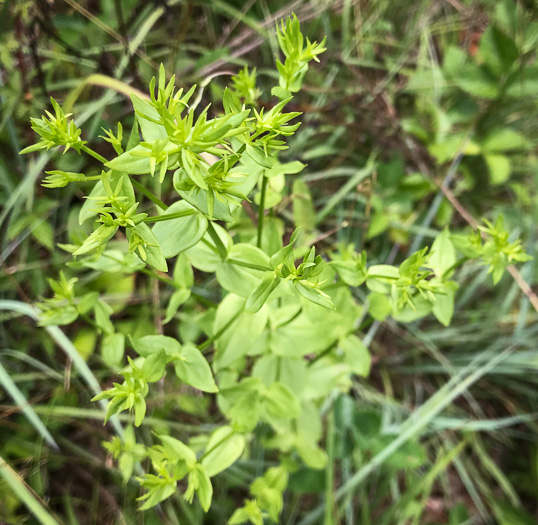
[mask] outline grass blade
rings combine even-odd
[[[49,431],[41,420],[18,387],[0,361],[0,383],[11,397],[15,403],[21,407],[21,411],[28,419],[37,431],[50,446],[56,449],[59,448]]]
[[[87,384],[95,396],[102,391],[98,382],[88,366],[72,343],[57,326],[45,326],[44,328],[58,345],[72,361],[74,366]],[[19,301],[5,300],[0,300],[0,310],[7,310],[20,313],[29,317],[35,321],[39,320],[38,312],[30,305]],[[118,436],[123,437],[123,428],[117,417],[112,417],[110,420]],[[101,401],[100,403],[104,410],[106,406],[106,401]]]
[[[50,514],[46,509],[43,502],[38,500],[21,477],[6,462],[0,455],[0,475],[15,494],[20,500],[32,513],[35,518],[43,525],[61,525],[61,523]]]
[[[398,437],[374,457],[356,473],[341,487],[335,492],[335,502],[339,501],[355,489],[365,478],[379,467],[400,447],[410,439],[418,435],[435,417],[474,383],[511,354],[516,349],[514,345],[499,353],[498,345],[494,345],[480,354],[464,369],[450,380],[419,409],[408,418],[401,427]],[[324,511],[323,503],[307,515],[298,525],[306,525],[318,522]]]

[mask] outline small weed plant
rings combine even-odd
[[[132,412],[135,428],[144,423],[148,393],[169,378],[178,394],[192,388],[213,399],[212,426],[186,441],[164,432],[157,435],[157,444],[148,447],[138,441],[134,427],[104,445],[117,460],[126,483],[135,473],[145,492],[140,499],[140,510],[151,509],[180,489],[189,504],[196,498],[206,512],[212,504],[213,478],[247,455],[255,442],[272,462],[249,486],[250,497],[228,517],[228,524],[278,522],[289,475],[302,465],[321,470],[326,464],[322,411],[334,391],[348,391],[353,375],[369,376],[370,353],[358,335],[365,321],[392,318],[403,323],[434,315],[445,327],[450,324],[458,285],[453,276],[468,259],[478,259],[488,266],[495,284],[511,262],[528,260],[519,240],[511,241],[500,216],[494,223],[485,221],[479,231],[455,235],[445,228],[430,246],[411,254],[399,265],[369,264],[367,252],[358,253],[351,244],[326,253],[317,253],[312,234],[298,228],[305,214],[313,214],[307,186],[295,176],[293,210],[283,222],[274,211],[287,181],[306,167],[300,161],[279,162],[279,153],[286,148],[286,139],[298,131],[300,113],[288,109],[310,66],[324,50],[324,42],[312,43],[302,35],[297,17],[291,17],[277,27],[277,40],[284,58],[276,60],[278,83],[271,92],[275,105],[261,105],[255,70],[243,69],[223,93],[220,114],[207,107],[200,111],[197,88],[176,91],[174,77],[168,80],[163,66],[151,82],[146,100],[133,94],[134,124],[127,134],[120,123],[103,135],[111,150],[107,158],[89,148],[82,131],[54,99],[53,110],[31,123],[40,140],[22,153],[60,147],[93,157],[103,165],[95,175],[59,170],[49,171],[42,185],[54,189],[77,183],[88,190],[78,221],[90,232],[76,242],[60,245],[74,257],[70,270],[138,274],[137,284],[153,279],[167,300],[163,323],[152,334],[136,337],[116,329],[115,310],[96,290],[77,294],[77,278],[60,275],[60,280],[50,282],[54,295],[38,304],[43,325],[68,325],[80,318],[100,331],[103,362],[124,378],[93,399],[108,400],[106,420],[123,411]],[[247,228],[239,221],[244,203],[258,215]],[[196,323],[179,319],[184,304],[201,313]],[[214,305],[204,297],[204,288],[219,286],[220,303]],[[196,325],[175,331],[180,337],[171,337],[175,325],[191,322]],[[367,289],[367,301],[359,302],[356,287]],[[170,203],[160,197],[174,193]],[[142,462],[151,469],[143,474]]]

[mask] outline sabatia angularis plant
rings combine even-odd
[[[199,343],[199,333],[179,339],[157,333],[128,339],[138,358],[123,360],[126,338],[114,325],[112,307],[95,291],[76,296],[76,278],[51,281],[54,297],[40,302],[42,324],[68,324],[81,317],[102,332],[102,354],[105,362],[119,370],[124,379],[93,399],[109,399],[106,418],[125,410],[133,412],[135,427],[145,421],[147,397],[152,385],[173,372],[180,382],[215,398],[221,415],[219,427],[186,443],[169,435],[158,435],[158,444],[148,447],[138,443],[132,426],[122,440],[115,438],[105,446],[118,460],[125,481],[131,477],[138,462],[149,457],[153,471],[137,478],[147,492],[140,498],[142,511],[156,505],[181,488],[188,503],[197,497],[205,512],[210,508],[213,491],[211,479],[241,458],[252,439],[257,439],[277,463],[250,485],[250,498],[229,518],[229,524],[278,522],[289,473],[302,464],[321,470],[327,457],[320,443],[324,432],[319,408],[334,389],[349,390],[352,375],[368,376],[370,365],[370,353],[357,335],[364,314],[381,321],[390,315],[405,323],[432,314],[444,325],[450,324],[457,284],[452,278],[456,268],[472,257],[489,265],[496,283],[510,262],[528,260],[518,241],[510,242],[501,220],[485,224],[481,234],[453,235],[445,229],[431,245],[411,255],[398,266],[382,264],[368,265],[366,253],[344,245],[324,259],[297,227],[287,242],[283,222],[264,213],[278,203],[287,177],[306,167],[299,162],[280,163],[278,154],[287,147],[284,139],[297,131],[299,113],[286,110],[294,95],[300,88],[311,61],[324,51],[324,43],[313,43],[303,37],[295,15],[277,27],[278,42],[286,60],[276,62],[279,81],[271,92],[278,100],[271,109],[259,109],[255,71],[242,70],[223,93],[222,112],[214,116],[209,106],[198,112],[196,103],[191,105],[196,88],[176,91],[174,76],[167,82],[163,66],[150,84],[150,95],[145,101],[133,94],[134,124],[127,138],[120,123],[102,137],[117,154],[108,160],[88,147],[75,123],[53,99],[54,115],[32,120],[32,126],[42,140],[22,153],[60,146],[93,156],[103,165],[99,175],[91,176],[58,170],[50,171],[43,184],[50,188],[95,181],[79,213],[80,224],[93,223],[93,231],[79,243],[60,245],[75,256],[79,267],[102,271],[151,274],[171,290],[163,323],[176,321],[179,308],[190,300],[196,274],[214,274],[222,290],[220,305],[208,310],[204,327],[208,339]],[[258,222],[237,243],[233,233],[243,201],[252,198],[258,206]],[[152,190],[171,179],[177,198],[167,205]],[[360,304],[353,290],[364,285],[370,291],[365,304]]]

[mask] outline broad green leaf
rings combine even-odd
[[[93,354],[96,346],[97,336],[96,330],[85,328],[79,330],[73,340],[73,344],[84,361],[88,361],[89,357]]]
[[[255,314],[244,313],[239,316],[217,340],[216,345],[217,351],[214,358],[213,365],[215,370],[219,370],[225,368],[238,359],[248,354],[254,347],[260,336],[266,327],[268,318],[268,311],[267,307],[263,307]],[[233,294],[228,294],[218,306],[213,329],[213,333],[218,333],[226,326],[227,326],[243,307],[245,303],[245,299]]]
[[[198,188],[195,190],[187,191],[175,189],[182,198],[206,216],[210,216],[207,200],[207,191]],[[213,212],[211,215],[211,219],[232,222],[232,217],[229,205],[215,198],[214,201]]]
[[[48,221],[43,220],[35,224],[32,228],[32,236],[38,243],[46,248],[50,251],[54,250],[54,231],[51,225]]]
[[[39,326],[59,326],[71,324],[79,317],[79,313],[76,307],[71,305],[66,305],[64,306],[43,312],[40,316],[39,321]]]
[[[154,120],[161,121],[161,117],[155,108],[147,102],[142,100],[134,94],[131,94],[131,99],[133,107],[137,114],[137,120],[141,130],[143,137],[146,142],[152,142],[158,139],[164,139],[168,138],[168,134],[162,124],[158,124],[143,117],[146,116]]]
[[[247,144],[246,147],[246,155],[250,157],[253,161],[263,167],[268,169],[272,168],[276,161],[277,160],[273,157],[265,154],[264,149]]]
[[[326,452],[317,446],[310,443],[306,443],[301,440],[296,443],[296,449],[299,455],[305,464],[309,467],[313,469],[323,469],[327,462],[327,456]]]
[[[95,321],[97,325],[104,333],[109,334],[114,333],[114,328],[110,318],[113,312],[112,308],[105,302],[100,299],[98,299],[94,307]]]
[[[317,400],[325,398],[333,389],[337,389],[347,393],[351,384],[351,371],[349,366],[344,363],[332,364],[332,360],[322,358],[317,361],[307,369],[307,381],[303,395],[303,399],[310,400]]]
[[[174,338],[162,335],[147,335],[140,338],[136,338],[131,339],[132,346],[139,355],[143,357],[148,357],[153,354],[161,351],[165,351],[169,355],[179,354],[181,350],[181,344]]]
[[[453,266],[456,261],[456,251],[451,239],[448,229],[444,229],[436,238],[433,243],[431,249],[431,255],[428,262],[428,267],[431,267],[435,272],[438,277],[442,277],[445,272]]]
[[[194,267],[204,272],[213,273],[222,262],[221,258],[215,245],[209,234],[207,233],[202,237],[201,241],[185,252],[185,253],[192,265]],[[233,243],[232,238],[224,228],[217,224],[213,224],[218,236],[229,253]]]
[[[341,318],[336,312],[329,310],[324,310],[314,307],[325,319],[321,321],[317,320],[312,320],[302,313],[281,326],[275,327],[269,339],[269,343],[272,353],[285,357],[300,357],[311,353],[315,353],[323,350],[335,342],[338,338],[338,333],[341,329],[334,321]],[[331,315],[335,313],[334,317]]]
[[[373,318],[379,321],[384,320],[390,313],[392,309],[392,305],[390,299],[385,295],[381,293],[373,292],[367,296],[368,307],[368,311]]]
[[[414,308],[408,305],[400,310],[393,309],[392,317],[399,322],[409,323],[426,316],[432,311],[432,303],[425,299],[421,295],[413,296]]]
[[[124,356],[125,340],[124,334],[118,333],[111,333],[104,336],[101,347],[101,353],[103,361],[110,367],[116,367],[120,365]]]
[[[357,287],[364,283],[367,277],[367,272],[364,271],[364,268],[358,260],[338,260],[336,261],[331,261],[330,265],[334,268],[344,283],[350,286]]]
[[[299,161],[293,161],[288,163],[284,163],[276,162],[272,168],[265,171],[265,176],[269,178],[274,177],[278,175],[285,175],[296,174],[302,171],[306,166],[306,165]],[[300,180],[299,178],[295,180]]]
[[[194,284],[194,276],[192,266],[186,254],[182,252],[177,258],[174,268],[173,279],[175,283],[181,287],[190,289]]]
[[[299,402],[295,396],[292,390],[282,383],[274,382],[267,390],[265,396],[265,409],[270,417],[278,419],[292,419],[299,416],[301,407]]]
[[[180,380],[200,390],[207,392],[217,392],[218,389],[214,381],[210,367],[202,353],[193,345],[188,343],[182,348],[180,357],[175,362],[175,368],[176,374]]]
[[[168,456],[176,460],[182,460],[186,462],[189,466],[196,464],[197,460],[195,452],[189,447],[179,440],[170,436],[162,435],[158,435]]]
[[[477,143],[470,140],[464,135],[456,134],[440,141],[440,142],[432,144],[428,147],[429,152],[436,158],[439,163],[443,163],[454,160],[460,154],[471,156],[480,154],[481,150],[479,145]]]
[[[526,149],[529,145],[527,138],[520,133],[510,128],[503,128],[489,134],[487,138],[483,141],[482,146],[483,150],[488,153],[506,152]]]
[[[450,287],[446,287],[444,293],[435,295],[435,301],[433,304],[432,311],[435,316],[439,322],[445,326],[449,326],[451,321],[452,316],[454,311],[454,302],[455,290]]]
[[[465,65],[467,66],[462,67],[459,73],[454,79],[455,82],[460,88],[473,96],[486,99],[494,99],[498,97],[499,93],[499,87],[497,79],[493,78],[484,68],[471,64]]]
[[[467,63],[468,59],[468,54],[464,50],[459,47],[452,45],[445,48],[443,64],[443,71],[448,77],[452,79],[457,77],[463,66]]]
[[[484,157],[488,167],[490,176],[490,180],[492,184],[496,185],[501,184],[505,182],[509,179],[511,171],[511,165],[509,157],[504,155],[494,154],[488,154],[484,156]]]
[[[150,174],[152,171],[150,157],[151,150],[141,145],[135,146],[132,150],[126,152],[106,163],[106,166],[114,170],[131,175],[137,175]],[[165,146],[164,150],[168,155],[168,170],[175,169],[179,164],[180,154],[178,150],[178,146],[170,142]]]
[[[211,436],[205,450],[205,455],[201,462],[210,477],[212,477],[231,466],[242,454],[245,446],[245,439],[243,435],[236,433],[230,426],[225,426],[216,430]]]
[[[321,290],[317,287],[312,287],[302,282],[295,282],[295,288],[302,297],[315,304],[327,309],[334,310],[335,307],[330,296]]]
[[[166,210],[162,216],[184,212],[186,213],[193,212],[193,214],[182,217],[157,222],[153,227],[152,230],[161,248],[163,256],[168,259],[177,255],[198,243],[205,233],[207,229],[207,218],[197,211],[195,208],[185,201],[181,200],[173,204]]]
[[[226,414],[229,419],[234,430],[241,432],[250,432],[254,430],[260,418],[261,414],[262,399],[258,392],[255,391],[246,393],[239,398],[236,402],[234,402],[231,408]]]
[[[164,375],[165,369],[167,362],[167,355],[162,349],[160,352],[151,354],[145,358],[142,368],[142,372],[144,379],[148,382],[156,382],[160,380]]]
[[[368,227],[367,236],[368,239],[371,239],[382,233],[386,231],[389,225],[390,218],[388,214],[384,211],[375,211],[372,216]]]
[[[261,379],[266,386],[278,381],[291,389],[296,396],[300,397],[304,388],[306,376],[306,363],[304,359],[298,358],[290,358],[272,354],[265,354],[258,359],[253,368],[252,375]]]
[[[247,244],[237,244],[232,246],[228,259],[240,262],[237,265],[227,261],[221,264],[217,269],[216,275],[220,285],[228,291],[246,298],[255,290],[259,283],[264,271],[270,270],[269,257],[262,251],[254,246]],[[253,266],[260,269],[255,269],[243,265]]]
[[[167,324],[173,319],[176,314],[179,307],[183,304],[189,299],[191,295],[191,291],[185,288],[181,288],[174,291],[170,297],[166,311],[166,316],[164,320],[163,319],[163,324]]]
[[[359,338],[353,335],[349,335],[340,342],[340,346],[344,352],[344,362],[349,365],[352,372],[357,375],[367,378],[370,372],[371,360],[371,356],[367,348]]]
[[[481,37],[478,51],[480,56],[484,61],[486,65],[495,75],[500,76],[507,73],[517,59],[519,54],[517,46],[512,39],[494,25],[490,25],[484,32]]]

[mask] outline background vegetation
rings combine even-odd
[[[490,523],[513,525],[537,523],[538,301],[531,288],[538,278],[536,261],[538,65],[536,58],[538,23],[532,2],[435,0],[393,3],[389,0],[273,1],[19,0],[0,4],[0,316],[0,520],[13,523],[107,524],[120,523],[221,523],[248,495],[244,489],[272,460],[255,448],[215,484],[214,505],[208,515],[186,505],[179,494],[145,515],[137,511],[138,484],[122,485],[120,473],[101,443],[113,436],[114,428],[102,425],[102,409],[90,402],[92,385],[109,383],[114,376],[113,357],[102,353],[98,333],[82,321],[66,329],[36,327],[32,302],[51,293],[47,282],[72,258],[56,245],[79,239],[78,212],[82,203],[76,189],[44,190],[39,184],[51,157],[65,170],[91,172],[90,158],[51,153],[20,157],[17,152],[34,141],[28,118],[40,116],[51,95],[76,114],[91,145],[106,127],[130,112],[129,91],[144,90],[161,62],[176,75],[178,86],[203,85],[205,103],[219,97],[230,76],[246,64],[257,68],[260,85],[271,85],[275,51],[274,21],[295,11],[306,35],[319,41],[327,34],[327,48],[290,110],[303,111],[303,124],[285,154],[286,161],[300,160],[309,166],[282,188],[268,188],[284,227],[291,231],[292,218],[326,251],[344,242],[366,249],[371,262],[397,261],[431,241],[447,224],[456,232],[482,216],[492,219],[502,212],[509,230],[526,240],[526,251],[536,256],[493,288],[486,268],[472,264],[461,275],[452,327],[445,328],[432,318],[405,325],[389,320],[379,323],[365,317],[360,334],[372,353],[371,377],[354,381],[350,395],[339,395],[323,441],[330,460],[325,472],[302,468],[290,477],[281,523],[441,524]],[[98,268],[80,278],[85,289],[105,293],[121,331],[141,336],[161,325],[166,301],[153,280],[133,277]],[[172,385],[152,395],[139,439],[150,445],[153,433],[167,428],[188,437],[214,424],[214,411],[207,401],[186,390],[179,397]],[[178,322],[165,326],[172,335],[190,338],[201,332],[219,298],[211,291],[217,288],[198,275],[194,291],[199,301],[182,305]],[[250,223],[248,205],[234,228],[239,234]],[[44,522],[43,509],[57,521]]]

